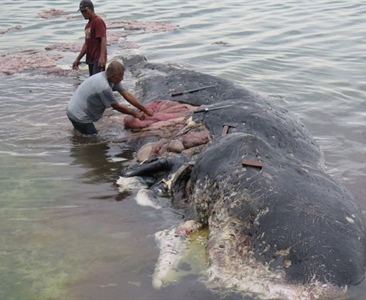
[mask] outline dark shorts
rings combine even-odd
[[[102,71],[105,71],[105,68],[100,68],[102,67],[98,66],[98,63],[94,63],[96,64],[90,64],[88,65],[89,69],[89,72],[90,76],[91,76],[98,73]]]
[[[76,130],[83,134],[92,135],[96,135],[98,132],[95,127],[93,123],[83,123],[77,122],[68,117],[72,124]]]

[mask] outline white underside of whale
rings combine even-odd
[[[249,296],[255,299],[297,300],[332,299],[341,299],[346,292],[347,288],[339,289],[329,285],[315,281],[307,285],[297,284],[289,284],[285,279],[285,274],[283,270],[274,271],[269,269],[268,265],[259,263],[245,246],[238,247],[244,237],[237,236],[231,227],[232,221],[223,211],[218,222],[209,220],[209,235],[199,222],[191,220],[187,221],[175,227],[160,231],[155,234],[155,241],[160,249],[160,253],[157,261],[152,279],[153,288],[159,289],[176,282],[186,275],[194,273],[199,276],[201,281],[209,288],[215,290],[220,290],[221,293],[240,292],[245,296]],[[121,192],[126,191],[134,192],[136,203],[142,206],[157,209],[163,208],[158,198],[152,191],[148,189],[146,183],[139,177],[120,177],[117,182]],[[183,262],[195,267],[189,273],[178,266]]]

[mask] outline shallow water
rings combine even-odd
[[[46,75],[38,69],[10,75],[0,75],[0,107],[2,114],[0,121],[0,215],[1,237],[0,260],[0,299],[219,299],[220,295],[210,292],[191,275],[184,278],[176,284],[159,291],[152,289],[151,279],[158,252],[152,235],[158,230],[164,229],[180,218],[167,207],[162,212],[138,206],[130,194],[120,193],[115,183],[124,164],[132,155],[118,141],[124,134],[123,126],[106,117],[96,124],[101,133],[98,138],[85,138],[74,133],[64,113],[66,104],[77,84],[87,76],[85,71],[74,72],[67,76]],[[142,21],[169,21],[179,26],[176,30],[145,34],[143,30],[124,31],[128,35],[109,47],[110,55],[135,51],[144,53],[151,62],[172,62],[207,73],[229,79],[248,88],[283,100],[285,106],[298,115],[317,140],[325,154],[329,173],[343,183],[352,193],[365,212],[366,208],[364,193],[366,149],[365,110],[366,29],[363,24],[366,7],[362,1],[288,1],[266,0],[253,2],[233,0],[218,3],[206,0],[186,1],[135,1],[118,5],[113,1],[94,1],[97,11],[105,20],[136,19]],[[0,35],[0,59],[5,52],[32,49],[42,52],[46,46],[59,43],[81,43],[85,21],[77,12],[77,1],[40,1],[6,0],[0,3],[1,30],[20,25],[21,29],[13,29]],[[39,18],[38,13],[51,9],[60,9],[70,14],[49,19]],[[363,299],[366,289],[365,284],[350,290],[349,299]],[[64,58],[58,61],[59,65],[70,66],[77,53],[61,52]],[[124,50],[129,43],[137,45],[138,49]],[[126,85],[133,90],[133,81],[126,77]],[[226,299],[240,299],[238,295],[227,295]]]

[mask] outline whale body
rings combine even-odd
[[[186,219],[193,219],[209,230],[207,249],[211,264],[223,274],[227,268],[236,268],[227,261],[248,262],[248,258],[265,267],[266,271],[276,274],[290,284],[307,284],[314,282],[340,287],[359,284],[364,278],[366,261],[365,227],[360,207],[347,189],[339,182],[326,173],[323,154],[315,140],[301,122],[277,99],[265,97],[224,79],[186,69],[175,65],[149,63],[142,55],[124,58],[125,65],[138,80],[136,86],[139,99],[148,105],[156,100],[174,101],[180,104],[197,106],[197,110],[188,109],[182,126],[170,135],[155,128],[149,136],[149,129],[145,127],[143,135],[131,135],[127,143],[136,151],[146,143],[151,142],[151,135],[158,141],[163,135],[168,141],[199,126],[203,126],[209,133],[209,139],[195,152],[189,155],[161,150],[153,159],[142,164],[130,164],[123,176],[156,176],[157,182],[168,181],[173,204],[187,209]],[[176,91],[188,91],[180,94]]]

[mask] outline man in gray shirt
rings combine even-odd
[[[152,116],[153,112],[138,101],[130,92],[123,88],[121,82],[123,79],[125,68],[119,61],[112,61],[105,72],[98,73],[84,80],[75,91],[70,100],[67,106],[66,112],[68,117],[76,130],[84,134],[97,134],[98,132],[93,123],[99,120],[102,116],[106,108],[111,106],[114,109],[122,113],[131,115],[141,120],[145,119],[145,115]],[[113,94],[113,91],[117,91],[131,104],[139,110],[137,110],[128,108],[127,106],[123,105],[116,100]]]

